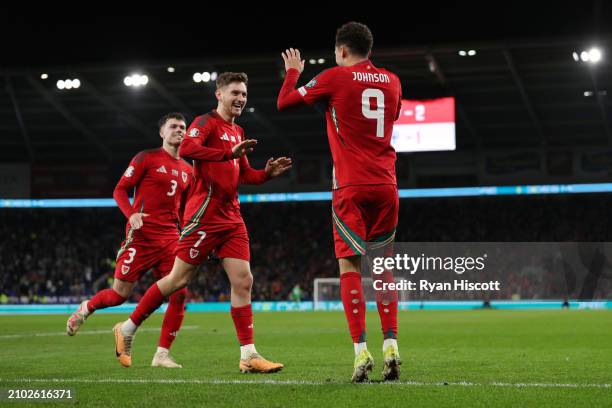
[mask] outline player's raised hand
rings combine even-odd
[[[133,229],[136,230],[141,228],[144,222],[143,218],[149,216],[149,214],[137,212],[137,213],[132,214],[129,219],[130,224]]]
[[[266,164],[265,169],[266,174],[270,177],[276,177],[280,175],[289,170],[292,166],[292,159],[285,157],[281,157],[276,159],[272,158],[269,159]]]
[[[305,60],[301,59],[300,51],[297,49],[290,48],[284,51],[281,55],[285,63],[285,68],[287,72],[291,68],[297,69],[301,74],[304,69]]]
[[[253,139],[247,139],[237,144],[232,148],[233,156],[234,158],[238,158],[244,155],[253,151],[253,146],[257,145],[257,140]]]

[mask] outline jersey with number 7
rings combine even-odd
[[[382,68],[375,67],[371,61],[367,60],[355,65],[334,67],[324,71],[304,86],[293,90],[300,74],[296,69],[289,69],[278,100],[278,107],[281,109],[304,102],[311,105],[319,101],[326,103],[327,134],[334,164],[334,189],[354,185],[367,185],[396,184],[395,169],[396,154],[391,144],[393,124],[399,115],[401,106],[401,86],[398,76]]]

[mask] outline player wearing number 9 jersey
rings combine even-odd
[[[192,181],[192,168],[188,163],[179,157],[178,149],[186,130],[185,118],[179,113],[170,113],[162,118],[159,123],[161,136],[163,143],[160,148],[142,151],[133,158],[116,186],[113,195],[120,209],[127,219],[126,236],[117,254],[113,287],[98,292],[89,300],[84,301],[79,308],[67,321],[67,333],[71,336],[75,334],[88,316],[97,310],[122,304],[129,297],[135,284],[148,270],[152,268],[155,279],[160,279],[171,271],[174,261],[174,252],[179,236],[179,227],[182,223],[182,216],[188,189]],[[186,289],[170,296],[157,351],[153,360],[152,366],[179,367],[169,355],[169,348],[174,340],[183,320]],[[129,194],[135,189],[133,204],[129,200]]]
[[[369,27],[352,21],[339,28],[336,35],[335,52],[337,66],[324,71],[302,87],[294,89],[305,66],[298,49],[288,49],[282,54],[285,64],[286,76],[277,101],[278,110],[282,110],[303,104],[324,103],[326,111],[327,133],[334,166],[333,175],[332,215],[336,257],[339,261],[341,280],[341,295],[356,355],[352,381],[359,382],[366,380],[374,362],[366,347],[365,330],[365,301],[362,294],[360,267],[360,256],[365,255],[367,241],[371,248],[390,250],[394,239],[399,205],[395,172],[396,155],[391,143],[393,124],[400,112],[402,95],[400,79],[385,68],[377,67],[369,60],[373,39]],[[397,344],[397,296],[390,293],[377,293],[377,302],[385,341],[383,347],[384,360],[383,377],[387,380],[398,379],[400,362]],[[382,279],[393,279],[389,272]]]

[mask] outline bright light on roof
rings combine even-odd
[[[309,63],[312,65],[316,64],[316,60],[315,59],[311,59],[310,58]]]
[[[248,107],[248,111],[249,113],[253,113],[255,112],[255,108],[254,107],[250,107],[249,109]]]
[[[48,79],[48,74],[44,73],[42,74],[41,75],[41,79]]]
[[[205,82],[209,82],[211,79],[211,74],[208,72],[203,72],[202,75],[202,81]]]
[[[461,56],[466,56],[467,54],[468,53],[464,50],[461,50],[457,53]]]
[[[71,80],[68,79],[67,81],[66,79],[64,83],[65,89],[69,90],[73,88],[73,84]]]
[[[138,87],[146,85],[148,83],[149,79],[147,75],[133,74],[134,75],[126,76],[124,79],[124,84],[129,87]]]
[[[202,82],[202,74],[198,72],[197,72],[193,74],[193,81],[197,83]]]
[[[175,68],[171,66],[167,67],[167,72],[172,73],[176,72],[175,71]]]
[[[584,91],[583,95],[586,97],[592,96],[593,94],[593,92],[591,91]]]
[[[473,56],[476,55],[476,50],[469,50],[468,53],[469,56]]]
[[[216,81],[216,80],[218,76],[217,72],[212,72],[211,75],[210,79],[212,80],[210,81]]]
[[[602,55],[601,51],[597,48],[593,47],[595,48],[592,48],[588,51],[589,57],[590,62],[595,63],[599,62],[601,59]]]
[[[572,56],[574,60],[574,61],[579,62],[580,60],[580,58],[577,52],[573,52],[572,55]]]
[[[72,82],[72,87],[76,89],[80,87],[81,85],[81,83],[79,79],[74,79]]]
[[[580,59],[584,62],[585,62],[589,61],[590,57],[588,52],[586,51],[582,51],[580,54]]]
[[[58,80],[56,84],[57,88],[61,90],[65,89],[65,81],[63,80]]]
[[[325,63],[325,59],[321,58],[316,61],[320,64],[324,64]]]

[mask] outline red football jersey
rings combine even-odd
[[[182,159],[177,159],[161,148],[142,151],[135,156],[115,188],[114,197],[123,213],[128,219],[134,212],[142,212],[150,215],[143,218],[143,226],[134,232],[149,240],[160,239],[178,239],[178,226],[181,222],[181,202],[185,200],[185,194],[192,180],[192,167]],[[129,204],[128,193],[135,188],[135,194],[133,204]],[[129,219],[126,228],[129,235],[131,228]]]
[[[391,144],[393,124],[400,114],[402,94],[399,78],[394,74],[382,68],[375,67],[370,60],[351,66],[337,66],[324,71],[304,86],[293,90],[300,73],[293,68],[288,71],[278,102],[279,110],[293,103],[291,92],[299,94],[305,103],[310,104],[321,101],[326,103],[327,134],[334,164],[334,188],[356,185],[396,184],[395,169],[396,154]]]
[[[244,130],[236,124],[225,120],[214,110],[209,113],[196,118],[190,126],[184,139],[179,147],[179,154],[184,158],[193,160],[194,180],[185,208],[185,223],[229,224],[243,222],[240,212],[238,197],[238,184],[260,184],[269,179],[264,170],[256,170],[251,167],[246,156],[234,159],[231,148],[245,139]]]

